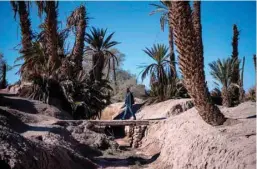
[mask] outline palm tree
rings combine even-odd
[[[47,67],[50,74],[55,69],[60,65],[60,59],[58,56],[58,33],[57,18],[57,14],[58,2],[54,1],[36,1],[36,3],[38,7],[38,11],[40,18],[42,15],[44,11],[46,13],[45,22],[42,27],[45,29],[45,37],[47,54],[49,55]]]
[[[197,20],[191,15],[192,11],[188,1],[171,1],[171,13],[169,13],[169,17],[171,20],[174,33],[176,36],[175,43],[177,47],[179,55],[179,63],[185,86],[189,94],[193,100],[197,110],[205,122],[211,125],[219,125],[223,124],[226,119],[217,106],[213,104],[208,89],[207,85],[205,81],[205,77],[203,63],[203,59],[202,48],[199,44],[198,37],[195,30],[193,21]]]
[[[18,12],[20,20],[20,24],[22,37],[22,51],[25,50],[27,50],[33,45],[31,44],[32,38],[31,23],[29,17],[29,10],[28,12],[29,6],[29,2],[21,1],[12,1],[10,2],[13,8],[14,13],[14,17],[16,20],[16,16],[17,12]]]
[[[72,27],[75,29],[76,33],[76,37],[74,46],[72,52],[71,58],[74,63],[75,61],[75,66],[78,70],[82,70],[82,63],[84,48],[85,34],[87,21],[86,14],[86,10],[85,6],[80,6],[80,7],[74,10],[67,20],[67,25],[70,29]]]
[[[256,54],[254,54],[253,57],[254,65],[256,71]]]
[[[222,60],[218,59],[218,60],[213,62],[209,64],[211,71],[210,73],[216,81],[217,80],[221,85],[222,83],[222,103],[224,106],[231,107],[231,95],[230,95],[233,84],[232,81],[233,72],[235,68],[239,65],[238,61],[230,58],[229,58]]]
[[[106,34],[107,30],[108,29],[97,29],[93,27],[90,31],[90,34],[86,32],[86,37],[85,41],[89,44],[86,48],[86,54],[92,56],[92,62],[93,60],[92,69],[90,75],[91,79],[94,80],[101,81],[103,73],[103,70],[106,64],[108,66],[111,61],[115,62],[116,61],[117,63],[117,58],[111,50],[111,48],[118,44],[120,44],[116,41],[112,41],[112,38],[114,34],[114,32],[107,36]]]
[[[232,49],[232,54],[231,58],[234,59],[238,60],[238,48],[239,32],[237,26],[238,25],[233,25],[233,32],[232,47],[233,51]],[[239,84],[240,82],[240,76],[239,65],[237,65],[233,71],[234,71],[232,77],[232,83]],[[233,91],[233,101],[234,99],[235,103],[239,103],[239,97],[240,95],[239,90],[238,88],[234,88]]]
[[[156,7],[156,9],[149,14],[152,15],[156,13],[160,12],[161,14],[160,20],[161,30],[164,31],[164,28],[167,23],[168,23],[169,31],[169,38],[170,56],[170,60],[172,64],[170,67],[171,72],[171,77],[175,76],[175,77],[177,76],[175,64],[175,57],[174,48],[173,35],[173,31],[171,21],[168,16],[169,16],[169,13],[171,13],[171,4],[166,2],[167,1],[161,1],[161,4],[151,4],[151,5]]]
[[[4,54],[0,53],[0,89],[3,89],[7,87],[7,82],[6,78],[7,66],[6,62],[3,58],[3,55]]]
[[[20,1],[10,1],[11,4],[13,8],[14,13],[14,17],[16,20],[16,15],[18,12],[19,16],[21,30],[22,40],[22,48],[19,52],[23,53],[29,50],[32,46],[32,38],[31,23],[29,17],[29,8],[30,2]],[[21,77],[22,79],[26,79],[26,75],[31,71],[29,68],[27,72],[25,69],[25,72],[21,72]],[[27,58],[21,58],[24,59],[26,61]]]
[[[201,2],[199,1],[194,1],[193,4],[194,9],[193,12],[193,20],[194,32],[195,30],[198,46],[199,46],[198,49],[202,56],[204,56],[203,51],[202,33],[201,18]],[[205,58],[201,57],[198,59],[202,59],[199,61],[203,64],[204,63],[203,59]]]
[[[170,61],[168,60],[169,54],[168,50],[170,49],[163,44],[159,44],[155,45],[155,43],[152,48],[147,48],[144,50],[143,51],[150,57],[154,60],[154,63],[151,64],[147,66],[144,66],[144,70],[142,72],[142,76],[141,74],[142,81],[145,79],[148,74],[151,74],[151,78],[155,76],[159,86],[158,87],[158,92],[161,100],[165,99],[164,98],[164,85],[166,85],[168,80],[167,78],[167,74],[165,69],[167,65],[169,65]]]
[[[245,91],[243,87],[243,81],[244,69],[245,61],[245,57],[243,57],[242,67],[241,72],[240,78],[239,89],[239,95],[240,93],[239,102],[242,103],[244,101]]]

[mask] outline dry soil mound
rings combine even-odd
[[[160,156],[148,168],[169,169],[173,168],[180,169],[204,169],[208,168],[237,169],[254,169],[256,166],[256,120],[255,103],[247,102],[233,108],[220,108],[226,117],[233,118],[237,120],[231,120],[224,125],[217,127],[213,127],[205,123],[198,114],[195,108],[193,108],[181,114],[174,116],[149,127],[147,135],[143,141],[143,145],[140,152],[143,152],[152,155],[160,152]],[[155,110],[150,111],[150,108],[147,114],[151,115],[156,114]],[[163,108],[162,104],[158,105]]]
[[[91,130],[89,125],[84,121],[73,122],[67,121],[57,122],[63,119],[69,118],[58,109],[52,106],[49,106],[37,101],[33,101],[16,97],[1,97],[1,102],[0,111],[0,159],[1,169],[4,164],[8,167],[18,169],[81,169],[85,168],[90,169],[98,168],[98,166],[92,161],[95,156],[103,155],[100,150],[113,149],[117,149],[117,143],[103,134],[97,133]],[[22,102],[29,105],[23,107]]]

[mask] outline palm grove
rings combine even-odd
[[[62,98],[60,105],[71,112],[74,118],[95,118],[110,102],[113,88],[117,89],[116,76],[119,57],[117,57],[117,52],[114,48],[119,42],[113,40],[114,32],[108,35],[107,30],[92,27],[88,34],[86,31],[88,24],[86,9],[83,5],[74,10],[67,19],[67,24],[65,29],[58,28],[58,2],[42,1],[34,2],[38,9],[38,16],[45,19],[39,27],[41,31],[37,33],[32,31],[29,15],[29,10],[30,2],[18,1],[11,1],[15,17],[19,18],[22,39],[21,44],[20,56],[16,61],[25,60],[20,66],[20,72],[22,81],[31,81],[34,87],[24,88],[23,87],[20,96],[41,100],[49,104],[58,104],[53,98]],[[159,4],[153,4],[156,8],[151,14],[162,11],[160,20],[162,31],[167,23],[169,31],[169,48],[162,44],[154,44],[152,48],[145,48],[144,52],[153,60],[152,64],[144,66],[142,72],[142,79],[149,75],[151,88],[150,97],[160,101],[172,98],[176,98],[191,97],[200,115],[206,123],[213,125],[222,125],[226,119],[215,104],[214,97],[221,97],[223,106],[233,106],[243,102],[246,98],[255,99],[255,92],[252,88],[246,96],[243,87],[243,76],[244,58],[242,62],[238,56],[238,46],[239,32],[236,25],[233,26],[234,33],[232,43],[233,50],[232,56],[224,60],[219,60],[209,64],[211,70],[211,74],[214,78],[222,87],[221,92],[218,88],[210,93],[205,81],[201,18],[201,2],[197,1],[193,1],[193,9],[191,9],[189,2],[174,2],[164,1]],[[65,44],[66,40],[72,32],[75,36],[75,41],[72,50],[65,49]],[[174,49],[175,44],[178,52],[178,61],[181,74],[180,79],[175,65],[176,63]],[[83,68],[83,63],[87,57],[91,58],[90,68]],[[114,85],[110,85],[110,81],[114,81]]]

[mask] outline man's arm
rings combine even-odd
[[[128,97],[128,105],[131,105],[131,93],[129,93],[127,97]]]

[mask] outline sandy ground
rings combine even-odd
[[[198,114],[195,108],[190,109],[184,113],[171,117],[164,121],[163,121],[156,125],[152,125],[148,130],[147,136],[143,139],[143,144],[138,153],[143,152],[149,155],[153,155],[160,152],[160,156],[154,162],[150,164],[148,168],[158,168],[162,169],[169,168],[202,169],[209,168],[236,169],[254,169],[256,166],[256,110],[256,103],[251,102],[247,102],[233,108],[220,108],[226,117],[235,119],[223,126],[213,127],[205,123]],[[149,116],[156,113],[153,111],[148,111]]]
[[[144,107],[136,114],[138,119],[151,119],[166,118],[157,123],[150,125],[143,140],[142,146],[138,149],[127,149],[116,151],[105,151],[103,155],[98,156],[91,160],[97,163],[99,168],[114,169],[136,169],[140,168],[157,169],[207,169],[211,168],[222,169],[254,169],[256,166],[256,103],[250,102],[246,102],[234,108],[230,108],[220,107],[225,116],[231,118],[224,125],[216,127],[211,126],[205,123],[198,114],[195,108],[190,108],[192,107],[190,99],[182,99],[178,100],[172,100]],[[1,141],[0,152],[0,158],[11,158],[13,167],[17,164],[30,165],[22,162],[31,160],[33,157],[28,155],[35,155],[44,166],[46,163],[43,158],[43,154],[47,154],[47,157],[54,166],[58,165],[56,159],[66,160],[71,162],[67,168],[74,168],[77,164],[74,158],[80,159],[79,168],[83,168],[83,163],[93,164],[84,157],[92,156],[93,152],[98,153],[103,147],[113,143],[108,140],[105,135],[98,134],[87,129],[86,124],[64,123],[63,125],[55,126],[51,125],[58,119],[69,119],[68,114],[52,106],[46,105],[40,102],[15,97],[7,96],[5,100],[6,106],[0,106],[0,127],[12,129],[12,131],[5,129],[0,131]],[[126,147],[127,141],[123,139],[118,139],[117,142]],[[50,153],[53,148],[59,151],[56,157]],[[35,147],[39,154],[32,154],[31,145]],[[19,146],[21,143],[25,146],[20,153]],[[19,159],[18,154],[23,154],[24,160]],[[14,147],[11,152],[5,146]],[[113,112],[105,117],[113,117]],[[122,103],[117,106],[116,112]],[[92,148],[98,148],[97,152]],[[6,157],[6,153],[10,155]],[[67,152],[70,156],[66,156]]]

